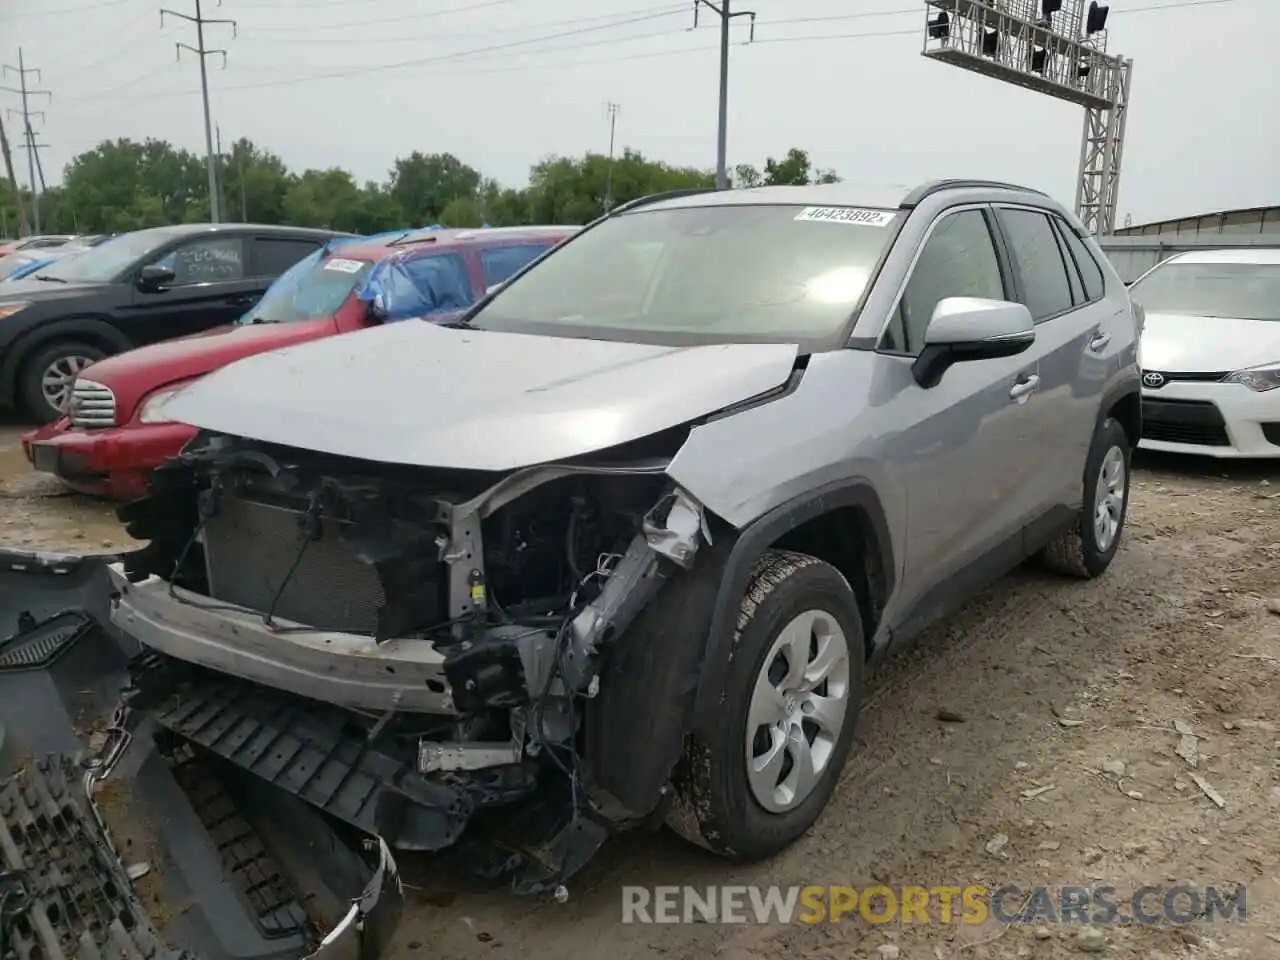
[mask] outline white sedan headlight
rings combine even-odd
[[[163,409],[165,404],[183,388],[173,388],[159,391],[153,394],[144,401],[138,416],[139,421],[146,424],[167,423],[172,421],[164,415]]]
[[[1232,372],[1222,382],[1241,384],[1257,392],[1266,392],[1280,387],[1280,361]]]

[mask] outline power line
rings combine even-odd
[[[36,233],[40,233],[41,225],[39,200],[43,181],[42,167],[38,184],[36,173],[39,162],[38,150],[44,145],[38,144],[30,120],[34,114],[45,120],[43,112],[30,110],[30,97],[43,96],[51,100],[52,93],[46,90],[29,88],[27,81],[28,74],[34,76],[39,83],[42,79],[39,69],[25,67],[23,50],[20,46],[18,53],[18,67],[5,64],[0,69],[0,75],[16,74],[19,79],[19,88],[4,86],[0,88],[21,97],[21,113],[24,131],[24,149],[27,150],[29,178],[32,196],[32,218]],[[17,115],[18,111],[8,110],[12,114]]]
[[[380,19],[367,19],[351,22],[312,25],[300,28],[297,24],[257,27],[258,30],[286,31],[292,34],[302,30],[314,31],[325,30],[349,30],[363,27],[414,21],[460,13],[468,13],[514,2],[516,0],[486,0],[482,2],[440,10]]]
[[[455,32],[373,37],[354,41],[348,37],[324,38],[290,37],[290,45],[354,45],[401,43],[420,43],[430,41],[458,39],[560,27],[599,21],[617,21],[628,22],[626,18],[648,14],[661,15],[673,15],[687,13],[688,3],[674,5],[653,6],[614,13],[547,21],[518,25],[487,27],[483,29]],[[266,43],[279,44],[280,40],[274,37],[259,37],[248,33],[241,38],[242,42]]]
[[[539,22],[519,26],[501,27],[442,34],[387,37],[356,41],[361,44],[372,43],[420,43],[433,40],[461,39],[565,26],[602,21],[596,29],[605,29],[616,26],[624,26],[638,21],[632,18],[652,15],[654,19],[687,12],[687,4],[653,6],[591,17]],[[150,71],[141,76],[105,91],[97,89],[90,95],[65,99],[61,102],[82,102],[103,100],[110,93],[135,85],[160,71]],[[120,56],[123,51],[132,47],[118,48],[90,66],[76,71],[72,76],[77,76]],[[302,40],[307,45],[325,45],[340,44],[350,47],[353,42],[348,38]],[[242,33],[236,37],[239,43],[252,42],[280,44],[277,38],[257,37]]]
[[[233,84],[220,88],[224,92],[246,89],[261,89],[386,72],[457,60],[478,55],[514,50],[519,47],[560,39],[576,37],[606,29],[657,19],[655,15],[651,14],[609,24],[584,27],[541,36],[411,60],[357,67],[323,73],[243,84]],[[608,38],[542,51],[530,51],[536,53],[576,49],[582,47],[639,40],[688,33],[685,29],[660,31],[623,37]],[[195,91],[173,91],[153,95],[153,97],[185,96]],[[97,101],[102,97],[96,94],[92,97],[78,98],[77,102]]]
[[[419,43],[434,40],[460,39],[602,21],[597,29],[626,25],[635,21],[629,18],[650,15],[657,18],[687,11],[687,2],[676,5],[652,6],[583,18],[575,18],[440,34],[382,37],[354,41],[349,38],[290,38],[290,45],[353,45],[403,43]],[[900,8],[842,14],[786,18],[781,20],[758,19],[758,25],[766,28],[847,21],[905,15],[918,16],[920,10]],[[1239,0],[1185,0],[1177,3],[1166,3],[1127,9],[1124,13],[1140,13],[1239,2]],[[238,36],[240,42],[280,44],[279,39],[249,35]],[[91,96],[74,98],[74,103],[103,99],[106,93],[96,90]],[[465,9],[481,9],[483,4],[467,8],[455,7],[422,16],[437,16]],[[369,26],[406,19],[398,16],[390,21],[366,20],[362,25]],[[96,66],[121,54],[119,48],[107,57],[89,66]],[[123,86],[131,86],[152,74],[147,74]],[[91,68],[84,67],[71,76],[77,76]],[[848,38],[850,34],[830,35],[834,38]],[[546,38],[530,38],[529,44]],[[327,79],[329,75],[320,75],[314,79]],[[634,39],[642,39],[652,35],[644,34]],[[386,68],[396,68],[399,64],[391,64]],[[418,61],[403,64],[410,67]],[[299,77],[298,83],[309,78]],[[232,89],[244,89],[243,84]]]
[[[105,8],[109,8],[132,2],[134,0],[99,0],[96,3],[82,7],[70,8],[62,8],[51,10],[33,10],[12,14],[12,16],[20,18],[27,17],[66,15],[81,15],[97,11]]]
[[[204,29],[206,25],[231,25],[234,37],[237,29],[235,20],[205,18],[202,14],[201,0],[195,0],[195,17],[165,8],[160,9],[161,27],[163,28],[165,14],[196,24],[197,46],[192,46],[182,42],[175,43],[176,54],[180,61],[183,48],[198,56],[200,72],[206,145],[206,156],[211,222],[220,223],[220,206],[209,99],[207,72],[207,58],[211,55],[222,55],[224,69],[226,62],[226,51],[222,49],[209,49],[205,47]]]
[[[231,84],[219,89],[225,93],[281,87],[421,67],[499,52],[506,52],[516,47],[560,39],[634,22],[627,20],[500,44],[480,47],[418,59],[255,82]],[[461,73],[503,73],[566,68],[709,52],[714,46],[700,45],[695,47],[644,52],[639,54],[491,67],[475,67],[469,62],[460,63],[461,71],[426,71],[432,75],[457,75]],[[919,36],[920,28],[881,31],[865,31],[781,37],[756,37],[754,45],[783,43],[852,40],[900,36]],[[519,55],[552,53],[687,34],[687,29],[657,31],[621,37],[609,37],[540,50],[531,50]],[[1240,0],[1187,0],[1181,3],[1169,3],[1133,9],[1125,13],[1148,12],[1211,4],[1232,3]],[[140,83],[163,71],[156,69],[109,91],[74,99],[76,103],[98,102],[116,90]],[[759,21],[762,27],[781,26],[813,22],[813,18],[796,18],[787,20]],[[188,89],[164,91],[149,95],[152,99],[189,96],[200,91]],[[860,19],[872,13],[840,15],[834,19]],[[909,11],[876,11],[877,16]]]
[[[77,69],[67,76],[73,77],[94,72],[103,65],[116,59],[126,52],[131,50],[145,42],[149,42],[151,38],[145,35],[139,35],[120,46],[115,47],[99,58],[85,63],[79,63],[80,58],[79,52],[74,56],[60,54],[60,58],[72,62],[77,62]],[[115,29],[121,34],[126,34],[131,32],[134,26],[138,26],[147,18],[154,14],[150,12],[145,12]],[[92,48],[96,48],[101,45],[95,42]]]

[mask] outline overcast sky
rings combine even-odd
[[[227,65],[209,58],[212,110],[225,144],[244,135],[281,155],[293,168],[343,166],[362,179],[383,179],[394,157],[413,150],[448,151],[510,185],[524,184],[530,164],[548,153],[574,154],[608,148],[607,100],[619,103],[618,143],[671,162],[712,167],[715,159],[718,59],[712,17],[691,32],[693,0],[271,0],[204,0],[204,16],[233,18],[239,27],[209,26],[207,44],[227,49]],[[915,0],[733,0],[733,8],[757,11],[756,42],[731,51],[729,161],[755,163],[799,145],[847,179],[907,183],[943,176],[983,176],[1026,183],[1073,203],[1083,109],[920,57],[924,3]],[[1280,152],[1280,88],[1271,73],[1280,14],[1277,0],[1111,0],[1109,51],[1134,58],[1133,100],[1124,155],[1118,221],[1130,213],[1136,222],[1212,210],[1280,203],[1275,171]],[[0,60],[16,65],[19,46],[53,96],[40,132],[46,176],[53,183],[69,158],[108,137],[161,138],[203,152],[197,60],[185,52],[176,63],[174,42],[196,43],[194,26],[167,16],[162,30],[156,0],[0,0]],[[196,0],[168,0],[172,8],[193,14]],[[735,42],[747,41],[746,17],[734,30]],[[16,98],[0,92],[4,106],[18,107]]]

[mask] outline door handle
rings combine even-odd
[[[1012,400],[1020,402],[1027,398],[1038,386],[1040,379],[1038,375],[1033,374],[1021,379],[1010,388],[1009,395]]]
[[[1109,334],[1101,333],[1096,333],[1090,340],[1088,344],[1089,350],[1093,352],[1099,352],[1105,348],[1111,339]]]
[[[234,306],[248,306],[255,302],[257,298],[246,295],[233,295],[225,299],[227,303]]]

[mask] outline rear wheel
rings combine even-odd
[[[831,565],[804,554],[770,551],[759,560],[742,602],[723,703],[723,722],[705,738],[692,737],[676,776],[677,801],[668,822],[683,837],[722,855],[745,861],[767,858],[788,847],[814,824],[834,791],[851,745],[862,692],[864,644],[857,599],[843,576]]]
[[[66,414],[75,380],[87,366],[105,357],[106,353],[96,346],[82,341],[60,340],[40,348],[24,365],[18,386],[19,396],[24,411],[33,419],[42,424],[52,422]]]
[[[1083,504],[1078,520],[1044,549],[1042,556],[1045,563],[1054,572],[1086,579],[1098,576],[1108,568],[1119,546],[1127,513],[1130,478],[1131,448],[1127,434],[1117,420],[1108,416],[1096,427],[1083,479]]]

